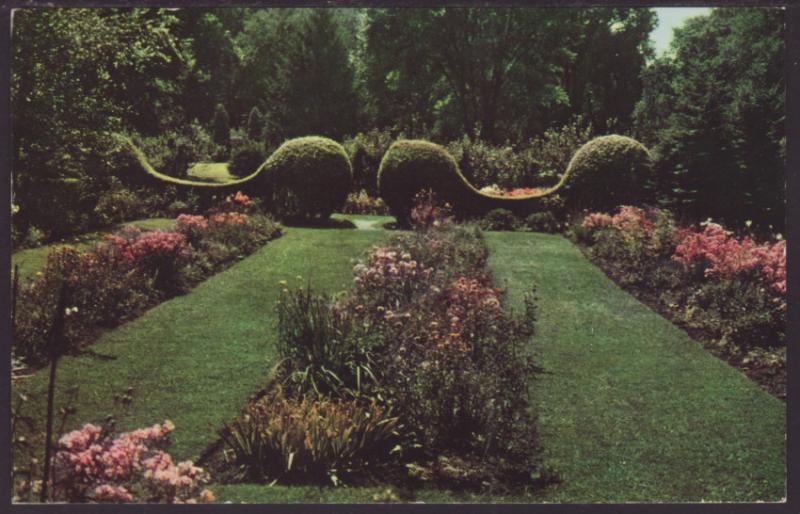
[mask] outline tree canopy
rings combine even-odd
[[[122,169],[106,133],[120,131],[170,142],[153,144],[167,154],[177,148],[196,155],[225,155],[209,150],[215,123],[226,112],[232,145],[243,139],[274,149],[287,138],[316,134],[338,140],[375,130],[445,143],[466,137],[493,145],[522,145],[581,116],[597,135],[614,132],[634,135],[656,150],[660,202],[682,208],[692,217],[715,216],[781,226],[783,214],[784,89],[783,76],[783,12],[778,9],[713,9],[711,15],[694,19],[677,31],[671,55],[655,59],[649,36],[657,21],[654,10],[644,8],[439,8],[115,9],[19,9],[14,16],[12,79],[15,191],[22,221],[55,232],[85,228],[96,197]],[[57,195],[64,210],[57,214],[50,208]]]

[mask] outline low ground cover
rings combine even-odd
[[[667,211],[622,206],[616,214],[593,213],[579,220],[572,230],[574,236],[585,248],[588,256],[624,287],[691,333],[694,337],[706,341],[708,347],[779,397],[785,397],[786,379],[785,357],[786,341],[786,241],[771,239],[759,243],[749,236],[737,236],[715,223],[707,222],[695,226],[679,227]]]

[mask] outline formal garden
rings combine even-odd
[[[676,27],[669,51],[657,54],[650,37],[659,20],[653,8],[20,9],[14,14],[12,85],[13,132],[11,402],[12,495],[15,503],[434,503],[779,502],[786,498],[786,279],[783,11],[764,8],[715,8]]]

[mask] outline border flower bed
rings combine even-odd
[[[585,254],[620,285],[705,344],[714,353],[738,368],[777,397],[786,398],[785,334],[787,301],[786,294],[786,241],[779,239],[759,243],[749,236],[738,236],[711,221],[688,227],[677,227],[670,212],[658,209],[621,206],[615,214],[591,213],[578,220],[570,230],[574,240],[579,243]]]
[[[184,293],[197,284],[281,234],[281,227],[269,217],[253,212],[249,200],[245,195],[238,194],[225,200],[219,209],[209,212],[208,216],[178,215],[175,230],[142,231],[134,227],[127,227],[115,234],[108,235],[90,251],[82,252],[70,247],[59,248],[49,253],[45,268],[26,284],[19,284],[15,278],[12,317],[13,330],[12,351],[15,359],[35,368],[48,362],[47,346],[52,334],[57,307],[63,293],[67,305],[63,336],[74,351],[82,351],[97,338],[101,330],[114,327],[138,316],[147,309],[169,298]]]

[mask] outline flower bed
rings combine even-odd
[[[373,197],[368,194],[366,190],[363,189],[358,192],[353,192],[349,193],[342,209],[342,213],[347,214],[376,215],[389,215],[389,209],[380,197]]]
[[[386,245],[372,250],[365,262],[356,266],[353,289],[336,300],[304,288],[293,290],[283,283],[276,345],[281,358],[268,389],[220,432],[228,450],[234,457],[231,465],[217,453],[215,475],[227,476],[229,480],[293,483],[432,483],[444,487],[533,488],[545,480],[538,449],[535,419],[531,411],[531,382],[537,370],[527,349],[534,325],[533,297],[523,320],[514,318],[503,307],[501,290],[494,288],[485,262],[489,253],[479,230],[452,224],[436,206],[419,206],[412,215],[417,227],[412,234],[397,236]]]
[[[541,193],[547,189],[544,188],[533,187],[531,188],[516,188],[509,190],[505,190],[496,185],[492,185],[479,189],[483,193],[497,196],[510,197],[518,197]]]
[[[695,337],[705,341],[713,351],[744,371],[777,396],[785,397],[786,255],[786,241],[778,240],[759,243],[749,236],[740,237],[710,221],[689,227],[676,227],[672,217],[667,211],[623,206],[614,214],[590,213],[572,228],[575,239],[584,245],[590,258],[597,263],[615,280],[687,330]]]
[[[92,250],[80,252],[70,247],[59,248],[49,254],[45,268],[26,284],[16,284],[13,311],[13,355],[29,366],[39,366],[48,361],[47,349],[62,289],[68,306],[64,334],[70,348],[77,350],[84,348],[96,338],[99,329],[113,327],[136,316],[153,305],[187,290],[231,262],[248,254],[280,234],[280,227],[268,217],[258,214],[222,211],[211,213],[208,217],[183,215],[177,218],[175,231],[156,230],[144,232],[131,226],[107,237]],[[225,201],[242,207],[244,195],[238,195]]]

